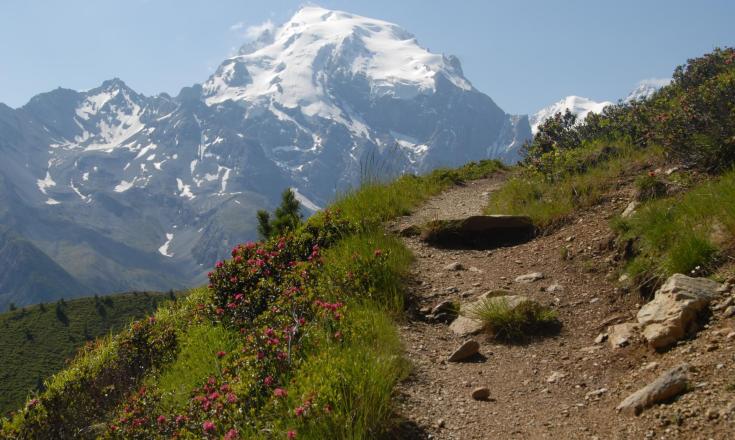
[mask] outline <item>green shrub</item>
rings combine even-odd
[[[640,201],[647,201],[659,198],[665,195],[667,191],[667,184],[662,180],[653,172],[650,172],[636,179],[635,184],[637,192],[636,195],[636,199]]]

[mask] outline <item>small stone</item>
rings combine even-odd
[[[735,306],[728,306],[723,313],[723,317],[727,318],[731,317],[735,315]]]
[[[488,400],[489,396],[490,396],[490,392],[489,388],[485,387],[480,387],[476,388],[472,391],[471,396],[474,400],[483,401]]]
[[[689,387],[689,383],[687,374],[690,368],[688,364],[682,364],[663,373],[654,381],[630,395],[619,404],[616,409],[627,414],[636,415],[640,414],[643,410],[659,402],[670,399],[686,391]]]
[[[557,283],[553,283],[553,284],[547,287],[546,286],[545,292],[554,294],[555,293],[559,293],[564,291],[564,290],[563,286]]]
[[[708,420],[714,420],[718,418],[719,416],[719,412],[711,408],[706,411],[705,415]]]
[[[734,331],[732,332],[731,332],[726,335],[726,339],[731,340],[735,339],[735,331]]]
[[[432,313],[432,308],[428,306],[427,306],[419,308],[419,312],[423,315],[427,315]]]
[[[468,269],[471,272],[480,274],[484,273],[484,271],[476,267],[472,266]]]
[[[437,427],[440,428],[444,428],[446,425],[446,423],[444,419],[439,419],[436,424]]]
[[[608,339],[608,334],[605,333],[601,333],[596,337],[594,341],[596,344],[600,344],[604,342]]]
[[[477,341],[471,339],[466,341],[451,354],[448,359],[449,362],[459,362],[471,357],[478,353],[480,345]]]
[[[431,309],[431,314],[436,315],[440,313],[443,313],[454,312],[455,308],[454,304],[450,301],[446,300],[441,302],[435,306]]]
[[[644,365],[641,369],[645,371],[649,371],[654,370],[658,368],[659,364],[658,362],[653,361]]]
[[[546,379],[547,383],[555,383],[562,379],[566,377],[566,374],[565,374],[561,372],[555,371]]]
[[[608,391],[607,388],[601,388],[596,390],[588,392],[585,396],[586,401],[587,400],[600,398],[602,395]]]
[[[452,262],[445,266],[444,269],[446,271],[459,271],[464,270],[464,266],[459,262]]]
[[[540,272],[534,272],[523,275],[521,275],[515,278],[515,282],[520,283],[531,283],[540,280],[544,278],[544,274]]]
[[[608,341],[612,349],[622,348],[628,345],[634,338],[638,331],[639,326],[635,323],[624,323],[611,326],[608,329]]]

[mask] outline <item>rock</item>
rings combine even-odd
[[[608,334],[605,333],[601,333],[596,337],[594,341],[596,344],[600,344],[604,342],[608,339]]]
[[[471,272],[481,274],[485,272],[483,270],[473,266],[471,266],[468,270]]]
[[[455,313],[455,306],[451,301],[445,300],[434,306],[431,310],[431,314],[436,315],[440,313]]]
[[[547,383],[555,383],[562,379],[566,377],[566,374],[565,374],[561,372],[555,371],[546,379]]]
[[[446,265],[443,269],[446,271],[459,271],[464,270],[464,266],[460,263],[458,262],[453,262]]]
[[[654,299],[642,307],[637,314],[637,320],[641,327],[643,336],[652,348],[661,349],[669,346],[685,336],[692,328],[698,314],[707,307],[710,301],[716,297],[719,283],[705,278],[693,278],[680,274],[675,274],[670,277],[655,294]]]
[[[607,388],[602,388],[588,392],[585,396],[585,400],[596,399],[598,399],[604,394],[608,391]]]
[[[560,293],[564,291],[564,287],[556,282],[546,288],[545,292],[553,294],[556,293]]]
[[[462,337],[476,334],[481,332],[485,329],[485,325],[482,321],[464,316],[460,315],[451,323],[449,327],[452,332],[457,335]]]
[[[723,313],[723,317],[728,318],[733,316],[734,314],[735,316],[735,306],[733,306],[731,305],[726,308]]]
[[[544,274],[540,272],[534,272],[523,275],[521,275],[515,278],[515,282],[520,283],[531,283],[540,280],[544,278]]]
[[[653,361],[648,363],[641,368],[644,371],[650,371],[654,370],[658,368],[659,364],[658,362]]]
[[[467,359],[473,356],[479,352],[479,343],[472,339],[466,341],[451,354],[448,359],[449,362],[459,362]]]
[[[735,331],[733,332],[731,332],[726,335],[726,339],[731,340],[735,339]]]
[[[689,364],[682,364],[665,372],[649,384],[630,395],[616,407],[617,410],[627,414],[636,415],[640,414],[643,410],[659,402],[670,399],[686,391],[689,384],[688,378]]]
[[[485,401],[489,399],[490,393],[490,392],[489,388],[485,387],[478,387],[473,390],[471,394],[471,397],[475,400],[481,401]]]
[[[421,227],[421,240],[437,246],[453,247],[459,245],[475,248],[483,248],[522,243],[532,239],[535,233],[535,228],[530,218],[523,216],[492,215],[488,216],[471,216],[463,219],[447,220],[437,220],[431,221]]]
[[[612,349],[622,348],[629,345],[638,333],[639,327],[636,323],[624,323],[611,326],[608,329],[608,341]]]
[[[432,313],[432,308],[428,306],[424,306],[426,307],[422,307],[419,309],[419,313],[423,315],[428,315]]]
[[[635,212],[640,203],[639,202],[634,200],[629,203],[621,215],[621,218],[626,219],[631,217]]]

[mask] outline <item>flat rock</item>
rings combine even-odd
[[[624,219],[630,218],[633,215],[640,204],[639,202],[634,200],[630,202],[620,216]]]
[[[637,415],[647,408],[652,406],[657,403],[668,400],[686,391],[689,384],[688,378],[689,364],[682,364],[666,371],[649,384],[630,395],[617,406],[616,409],[626,414]]]
[[[490,395],[490,391],[489,388],[485,387],[479,387],[477,388],[476,388],[472,391],[471,396],[474,400],[483,401],[488,400]]]
[[[545,277],[543,273],[539,272],[534,272],[522,275],[521,275],[515,278],[515,282],[520,283],[531,283],[542,279]]]
[[[481,216],[472,216],[461,219],[431,221],[421,227],[421,240],[434,245],[452,247],[459,245],[474,248],[485,248],[526,242],[534,236],[535,228],[530,218],[525,216],[495,215]]]
[[[667,280],[655,294],[654,299],[642,307],[637,314],[637,319],[642,329],[643,336],[652,348],[659,349],[666,348],[679,340],[693,330],[698,314],[708,307],[709,303],[718,296],[717,289],[721,286],[717,282],[704,278],[694,278],[679,274],[674,274]]]
[[[454,311],[454,304],[450,301],[446,300],[441,302],[434,306],[431,310],[431,314],[436,315],[442,313],[453,313]]]
[[[478,353],[480,345],[477,341],[471,339],[466,341],[462,344],[449,356],[448,361],[451,362],[459,362],[471,357]]]
[[[608,329],[608,341],[612,349],[615,349],[625,347],[631,343],[638,333],[639,327],[637,323],[624,323],[611,326]]]

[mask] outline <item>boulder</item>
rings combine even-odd
[[[679,274],[675,274],[668,279],[655,294],[654,299],[642,307],[637,314],[637,320],[640,325],[644,337],[651,347],[658,349],[663,349],[673,344],[686,335],[695,327],[697,315],[704,310],[713,299],[718,295],[717,290],[721,284],[705,278],[694,278]]]
[[[640,414],[643,410],[652,406],[657,403],[668,400],[686,391],[689,383],[688,378],[689,364],[682,364],[665,372],[649,384],[630,395],[616,407],[617,410],[627,414],[636,415]]]
[[[487,248],[522,243],[534,238],[535,228],[530,218],[524,216],[490,215],[488,216],[471,216],[463,219],[445,220],[436,220],[429,222],[421,227],[421,239],[433,245],[445,247],[454,247]]]
[[[472,339],[466,341],[462,344],[449,356],[448,361],[451,362],[459,362],[471,357],[475,355],[479,352],[479,343]]]
[[[635,323],[624,323],[611,326],[608,329],[608,339],[610,346],[614,349],[621,348],[630,344],[638,333],[640,327]]]

